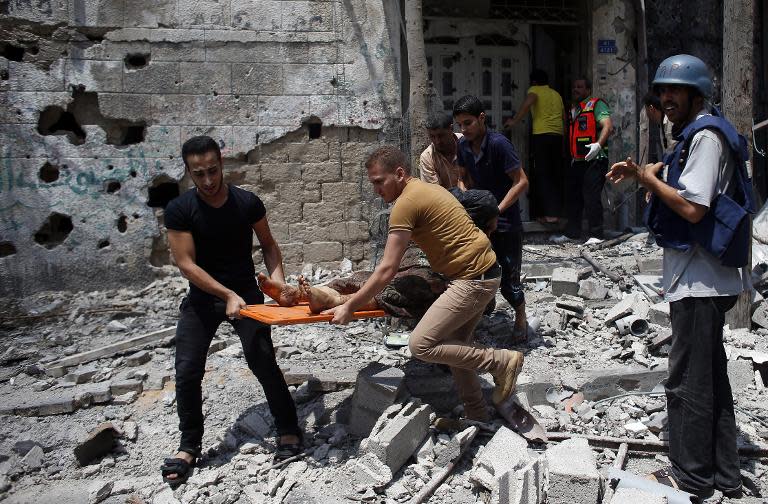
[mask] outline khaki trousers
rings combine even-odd
[[[450,367],[460,397],[464,403],[465,415],[472,419],[487,419],[487,412],[477,371],[493,372],[505,364],[502,352],[474,343],[474,330],[480,319],[486,306],[495,295],[500,285],[500,278],[486,280],[452,280],[443,294],[433,303],[412,332],[409,342],[409,347],[413,356],[426,362],[444,364]]]

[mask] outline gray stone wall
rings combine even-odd
[[[0,295],[52,289],[86,289],[146,281],[152,277],[153,267],[168,263],[160,203],[178,183],[182,192],[187,186],[179,153],[182,142],[195,134],[209,134],[222,145],[228,180],[257,192],[267,205],[271,227],[282,246],[288,271],[298,271],[305,261],[331,266],[346,256],[359,265],[367,260],[368,223],[375,204],[360,167],[365,154],[400,126],[400,95],[396,41],[391,39],[383,1],[343,0],[114,0],[10,0],[0,5]]]

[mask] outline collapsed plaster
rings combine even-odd
[[[368,221],[375,196],[364,181],[361,165],[364,156],[385,138],[399,138],[400,95],[395,54],[400,40],[391,42],[382,4],[358,0],[291,2],[243,1],[237,13],[210,4],[193,17],[195,1],[175,0],[172,12],[153,2],[107,4],[86,0],[79,2],[9,2],[0,17],[0,295],[28,293],[44,289],[85,289],[144,282],[154,278],[155,267],[171,264],[163,228],[163,210],[169,201],[189,186],[179,154],[183,140],[202,133],[212,136],[222,148],[228,180],[258,193],[268,206],[271,229],[282,246],[288,272],[298,272],[305,261],[335,267],[344,256],[360,265],[368,261]]]

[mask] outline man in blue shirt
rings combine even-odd
[[[457,163],[461,167],[458,185],[461,190],[472,188],[488,190],[497,198],[499,210],[497,229],[490,236],[490,241],[502,268],[501,293],[515,311],[515,323],[512,342],[525,341],[527,334],[527,325],[524,294],[520,278],[522,254],[522,227],[518,199],[528,189],[528,180],[514,146],[506,137],[497,132],[488,130],[485,124],[486,117],[481,101],[476,96],[464,96],[455,103],[453,110],[454,119],[459,126],[464,137],[458,142]]]

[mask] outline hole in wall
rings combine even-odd
[[[82,87],[73,89],[72,95],[73,99],[67,106],[65,110],[58,106],[49,106],[43,110],[38,121],[38,132],[42,135],[55,135],[66,134],[70,142],[75,145],[81,145],[85,142],[86,134],[82,127],[84,125],[98,125],[106,134],[106,144],[118,146],[126,146],[140,143],[144,141],[146,133],[146,122],[104,117],[100,111],[97,93],[85,91]]]
[[[122,215],[118,218],[117,223],[117,228],[120,233],[125,233],[127,230],[127,217],[124,215]]]
[[[39,177],[43,182],[50,183],[58,180],[60,172],[57,166],[50,163],[51,162],[47,162],[39,169]]]
[[[74,145],[80,145],[85,142],[86,134],[76,120],[73,114],[65,110],[58,106],[47,106],[41,113],[38,122],[38,132],[42,135],[66,135],[69,141]]]
[[[16,254],[17,250],[15,246],[12,242],[8,241],[2,241],[0,244],[0,258],[5,257]]]
[[[161,175],[154,178],[148,190],[148,198],[147,205],[150,207],[159,208],[157,207],[165,208],[170,201],[179,196],[180,192],[179,184],[177,182],[166,175]]]
[[[0,56],[2,56],[9,60],[18,62],[22,62],[26,50],[24,47],[5,42],[1,42],[0,45]]]
[[[309,139],[316,139],[321,137],[322,133],[322,122],[317,116],[312,116],[303,123],[307,126],[308,135]]]
[[[109,180],[105,181],[105,189],[107,193],[111,194],[116,192],[120,190],[121,186],[120,182],[115,180]]]
[[[107,239],[103,239],[98,242],[98,247],[99,249],[103,249],[109,247],[110,245],[110,241]]]
[[[62,243],[73,230],[72,219],[68,216],[54,212],[46,220],[35,234],[34,239],[37,243],[48,249],[53,249]]]
[[[136,69],[145,67],[149,63],[150,55],[146,53],[132,53],[126,55],[124,59],[124,64],[127,69]]]

